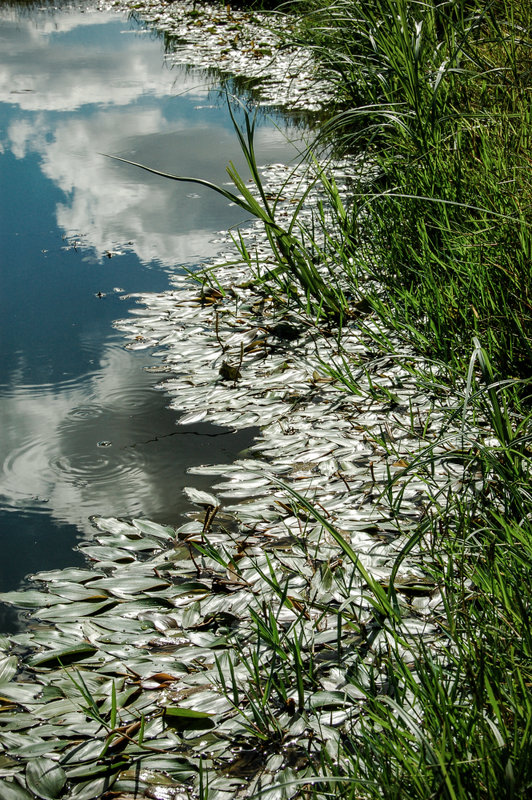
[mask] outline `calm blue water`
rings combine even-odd
[[[193,463],[229,461],[249,442],[249,434],[234,435],[203,424],[176,434],[175,414],[165,409],[165,395],[152,387],[157,378],[144,370],[157,354],[128,352],[112,323],[135,305],[128,292],[165,290],[169,274],[183,265],[194,266],[216,252],[215,233],[243,221],[242,213],[209,190],[165,181],[103,157],[99,153],[114,153],[164,169],[222,182],[228,160],[239,161],[238,148],[225,105],[200,73],[167,68],[161,42],[122,16],[73,10],[23,10],[0,4],[0,548],[0,591],[15,587],[27,573],[74,562],[77,557],[71,550],[77,539],[90,531],[89,515],[144,516],[173,524],[183,511],[182,485],[191,483],[184,470]],[[265,120],[258,133],[257,148],[263,162],[285,160],[294,154],[281,131]]]

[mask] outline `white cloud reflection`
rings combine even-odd
[[[81,235],[84,243],[99,260],[105,251],[128,245],[144,264],[154,260],[171,269],[178,263],[196,262],[214,253],[213,232],[243,221],[243,213],[209,190],[168,182],[102,157],[99,153],[115,153],[163,169],[219,182],[226,180],[225,164],[241,160],[235,134],[215,120],[208,125],[194,116],[190,98],[204,100],[208,90],[200,75],[181,68],[167,69],[159,45],[145,36],[118,35],[119,46],[99,43],[106,40],[105,26],[117,20],[116,14],[60,13],[55,21],[42,17],[13,21],[0,14],[0,101],[18,106],[20,113],[11,119],[0,145],[19,159],[37,153],[43,172],[66,196],[56,207],[57,224],[65,235]],[[283,134],[269,127],[257,131],[257,151],[264,160],[279,160],[289,152]],[[85,37],[78,42],[80,27]],[[187,100],[179,105],[180,96]]]
[[[97,371],[66,384],[17,387],[2,397],[0,436],[0,452],[6,454],[0,473],[0,495],[3,507],[21,510],[44,511],[60,523],[73,524],[86,535],[91,531],[89,516],[95,514],[133,517],[143,515],[154,518],[183,503],[178,489],[179,477],[191,460],[190,441],[181,436],[147,444],[155,435],[163,433],[160,426],[173,426],[172,413],[164,410],[165,396],[152,389],[153,378],[143,372],[137,359],[116,344],[106,346]],[[97,447],[102,440],[112,442],[110,447]]]
[[[90,104],[114,106],[128,106],[143,96],[165,97],[175,93],[175,74],[161,63],[160,50],[149,37],[139,32],[134,35],[129,31],[127,19],[114,13],[87,13],[62,11],[54,17],[52,12],[34,13],[25,19],[6,7],[0,9],[0,41],[2,66],[0,70],[0,102],[13,104],[25,111],[46,111],[69,112]],[[180,80],[179,91],[189,91],[200,97],[204,96],[206,89],[197,74]],[[111,24],[123,28],[123,32],[114,38],[112,48],[107,44],[105,28]],[[58,47],[59,36],[63,38]]]
[[[224,182],[226,163],[239,160],[235,133],[221,125],[217,112],[209,125],[192,115],[193,102],[204,102],[207,90],[200,76],[164,66],[160,46],[147,36],[119,35],[118,44],[109,44],[106,26],[117,16],[64,11],[20,17],[11,9],[0,6],[0,100],[7,123],[0,131],[0,151],[19,160],[36,156],[44,185],[49,181],[65,195],[55,208],[59,235],[79,235],[92,257],[99,259],[106,250],[128,246],[144,264],[154,260],[169,268],[210,255],[216,247],[208,242],[217,232],[242,219],[241,213],[209,190],[162,180],[99,155],[112,152],[167,170]],[[168,480],[163,476],[160,458],[154,471],[140,448],[129,446],[141,435],[144,422],[148,438],[156,419],[162,419],[163,397],[154,401],[149,375],[142,383],[136,358],[116,345],[106,345],[97,370],[70,383],[29,387],[14,379],[1,404],[0,451],[5,455],[0,492],[9,508],[47,510],[55,520],[76,525],[82,532],[89,532],[88,516],[94,513],[131,516],[141,513],[155,518],[159,509],[175,505],[176,485],[175,474],[176,452],[168,462]],[[262,160],[282,160],[290,152],[281,133],[266,127],[258,129],[256,146]],[[100,429],[100,416],[112,421],[112,431]],[[113,441],[111,448],[96,448],[99,439]],[[199,438],[193,443],[196,456],[202,447]],[[183,454],[183,466],[190,463],[190,453]],[[129,401],[133,412],[123,414]],[[31,189],[39,192],[37,177]],[[180,94],[188,101],[179,107]]]

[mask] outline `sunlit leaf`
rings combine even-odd
[[[68,800],[91,800],[102,797],[112,786],[115,780],[115,775],[109,775],[77,784],[73,788],[68,796]]]
[[[164,713],[168,723],[179,730],[203,730],[215,727],[215,723],[212,719],[212,715],[205,712],[195,711],[191,709],[175,706],[165,708]]]
[[[135,527],[140,531],[164,540],[173,539],[175,538],[175,530],[169,526],[164,526],[148,520],[140,519],[134,519],[132,522]]]
[[[7,754],[0,754],[0,776],[3,778],[10,777],[22,771],[24,765]],[[2,720],[6,716],[2,713]]]
[[[14,676],[16,674],[18,661],[16,656],[8,656],[6,657],[0,657],[0,684],[4,682],[9,682]]]
[[[58,598],[45,592],[41,592],[34,590],[29,590],[25,591],[16,591],[0,593],[0,601],[23,608],[35,608],[44,607],[59,602]]]
[[[32,666],[38,666],[55,663],[68,664],[73,661],[81,659],[96,652],[96,647],[86,643],[82,643],[75,646],[58,650],[53,650],[36,655],[29,659],[28,663]]]
[[[185,487],[184,490],[190,501],[198,505],[217,507],[220,503],[217,497],[209,493],[190,487]]]
[[[168,582],[154,576],[150,577],[138,576],[121,576],[118,575],[108,578],[99,579],[91,583],[91,587],[102,589],[116,596],[121,597],[125,595],[135,595],[148,590],[161,589],[168,586]]]
[[[43,687],[38,684],[30,683],[4,683],[0,685],[0,700],[6,700],[24,704],[33,701],[40,693]]]
[[[312,695],[309,700],[309,703],[312,708],[337,708],[340,706],[344,706],[351,702],[345,693],[340,691],[320,691]]]
[[[76,602],[69,604],[62,604],[49,608],[40,609],[34,612],[33,616],[45,620],[50,620],[54,622],[58,622],[62,620],[77,619],[87,616],[92,616],[105,608],[115,604],[117,600],[111,599],[99,602]]]

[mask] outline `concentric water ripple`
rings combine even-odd
[[[124,350],[116,351],[101,360],[105,365],[91,380],[81,379],[66,391],[42,387],[39,394],[13,391],[3,398],[3,424],[0,437],[4,457],[0,479],[0,510],[23,509],[27,512],[52,514],[59,521],[77,526],[87,533],[90,529],[89,517],[94,514],[129,516],[140,514],[170,523],[177,520],[184,507],[183,498],[179,488],[185,481],[185,469],[194,463],[218,459],[227,446],[235,454],[251,441],[248,435],[228,434],[227,430],[205,425],[176,427],[177,415],[165,407],[166,395],[153,387],[153,376],[143,370],[141,361]]]

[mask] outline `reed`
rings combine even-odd
[[[463,371],[473,335],[481,339],[497,372],[516,378],[532,374],[530,274],[532,246],[532,222],[530,150],[532,115],[529,94],[531,75],[532,12],[528,3],[512,0],[497,2],[466,0],[450,3],[403,0],[305,2],[299,33],[329,76],[336,80],[339,108],[321,132],[333,135],[337,148],[364,154],[374,164],[374,181],[354,187],[349,260],[363,270],[370,268],[383,288],[377,313],[426,354],[446,361]],[[362,219],[367,236],[362,241],[358,235]],[[346,217],[337,220],[345,238]]]

